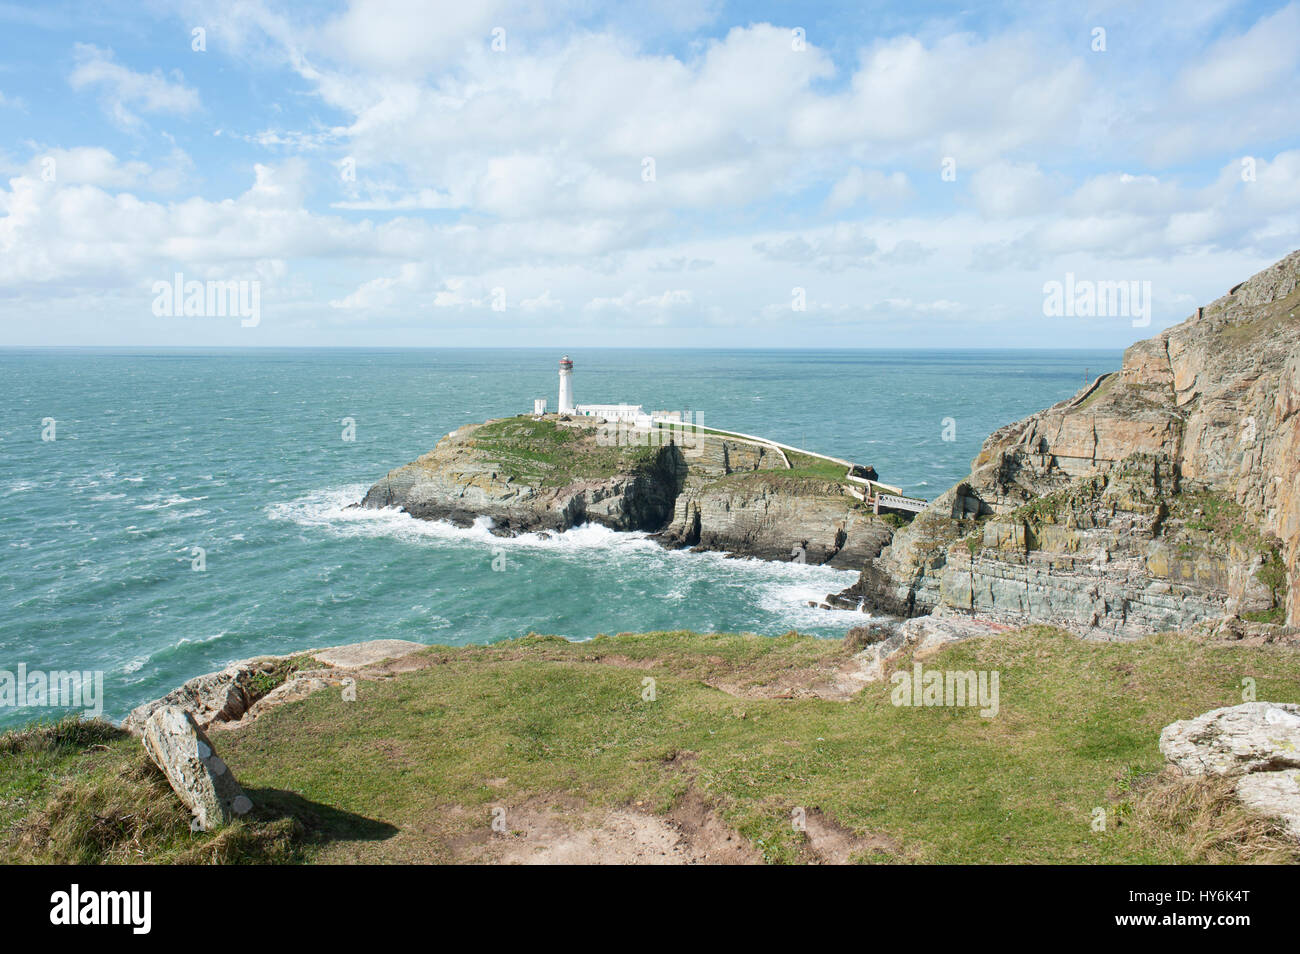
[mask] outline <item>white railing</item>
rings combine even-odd
[[[652,418],[652,424],[710,432],[729,438],[735,438],[776,449],[785,461],[787,469],[794,469],[783,451],[789,451],[842,465],[847,468],[844,480],[863,485],[865,489],[861,492],[852,487],[846,488],[852,496],[864,502],[872,502],[877,512],[880,506],[916,512],[924,510],[929,501],[903,496],[900,488],[857,476],[852,473],[855,465],[848,461],[752,435],[668,419]]]
[[[928,506],[928,501],[917,498],[912,498],[889,494],[877,494],[875,498],[881,506],[887,506],[894,509],[900,509],[912,512],[920,512]]]

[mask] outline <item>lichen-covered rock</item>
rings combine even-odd
[[[136,707],[123,721],[122,727],[135,734],[141,734],[147,721],[156,710],[168,706],[176,706],[192,714],[199,727],[205,730],[218,723],[239,721],[257,699],[256,685],[258,677],[272,672],[287,656],[262,656],[233,663],[222,670],[195,677],[164,696]]]
[[[216,753],[210,741],[187,711],[177,706],[161,706],[145,720],[142,742],[151,759],[163,772],[172,788],[194,815],[193,826],[196,830],[213,831],[252,809],[252,802],[245,794],[229,768]]]
[[[1248,702],[1207,712],[1192,719],[1177,721],[1165,727],[1161,733],[1159,747],[1166,759],[1190,775],[1240,775],[1300,767],[1300,705],[1286,703]]]
[[[202,730],[208,730],[236,725],[282,703],[302,698],[319,689],[342,684],[339,670],[356,670],[421,650],[424,645],[407,640],[379,639],[316,650],[302,658],[313,664],[296,669],[286,664],[295,657],[288,655],[272,655],[256,657],[232,663],[221,670],[196,677],[162,697],[136,707],[122,722],[122,727],[136,735],[141,735],[148,718],[157,710],[166,706],[176,706],[189,712]]]
[[[1243,805],[1255,812],[1277,818],[1291,836],[1300,839],[1300,769],[1288,769],[1277,771],[1248,774],[1236,783],[1235,793]]]
[[[1131,637],[1231,615],[1283,615],[1291,625],[1300,624],[1300,275],[1300,251],[1251,278],[1186,321],[1127,349],[1120,371],[1101,377],[1073,397],[991,434],[973,463],[971,474],[900,531],[846,595],[880,611],[918,616],[942,607],[995,616],[1017,616],[1102,636]]]

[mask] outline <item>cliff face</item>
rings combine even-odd
[[[992,615],[1020,616],[1124,637],[1227,615],[1300,625],[1300,329],[1300,251],[1246,281],[1181,324],[1127,349],[1120,371],[1101,378],[1072,398],[996,432],[986,440],[968,478],[940,497],[893,541],[846,596],[904,616],[944,607]]]
[[[590,521],[618,530],[650,530],[666,545],[726,551],[741,555],[857,568],[878,554],[891,536],[891,526],[871,513],[837,481],[796,466],[774,447],[705,432],[679,436],[655,435],[651,444],[626,443],[627,432],[611,434],[591,419],[550,416],[538,421],[524,416],[464,427],[443,439],[430,453],[389,473],[369,490],[361,505],[369,507],[397,506],[421,519],[443,519],[465,526],[482,516],[491,518],[496,532],[561,531]]]

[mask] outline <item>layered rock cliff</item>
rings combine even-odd
[[[887,612],[911,617],[942,607],[991,616],[1023,617],[1116,636],[1131,636],[1227,615],[1300,625],[1300,320],[1300,251],[1244,282],[1182,323],[1128,349],[1119,372],[1103,376],[1072,398],[997,431],[987,439],[967,478],[932,503],[864,571],[859,583],[843,596]]]
[[[859,568],[889,542],[892,525],[864,506],[830,468],[789,456],[772,445],[702,431],[638,433],[587,418],[550,415],[540,419],[523,416],[464,427],[442,439],[431,453],[391,472],[369,489],[361,505],[369,507],[397,506],[416,517],[467,525],[481,517],[491,518],[495,532],[561,531],[590,521],[614,529],[652,531],[665,545],[727,551],[739,555]]]

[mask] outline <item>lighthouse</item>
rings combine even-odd
[[[573,362],[566,354],[559,362],[559,393],[558,414],[572,414],[576,412],[573,397],[572,382]]]

